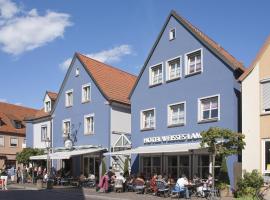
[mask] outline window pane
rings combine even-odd
[[[203,111],[203,119],[209,119],[210,117],[210,111],[209,110],[207,111]]]
[[[212,110],[211,111],[211,118],[218,118],[218,109],[214,109]]]
[[[0,139],[0,146],[4,146],[4,136],[1,136]]]
[[[270,171],[270,141],[266,141],[265,144],[265,170],[266,170]]]

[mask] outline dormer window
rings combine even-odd
[[[161,84],[163,81],[163,67],[162,63],[151,67],[150,68],[150,86]]]
[[[51,110],[51,101],[46,101],[45,104],[45,112],[50,112]]]
[[[176,37],[176,32],[175,28],[174,28],[170,30],[169,35],[169,40],[174,40]]]
[[[22,123],[19,121],[14,121],[15,127],[17,129],[21,129],[22,127]]]

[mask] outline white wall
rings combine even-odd
[[[50,121],[43,121],[45,122],[41,122],[33,124],[33,147],[36,148],[46,148],[46,145],[44,141],[41,141],[41,127],[44,125],[48,126],[47,127],[47,135],[50,139]]]
[[[246,79],[242,83],[242,132],[245,136],[245,140],[246,144],[245,150],[243,150],[242,161],[242,169],[248,172],[252,171],[254,168],[260,171],[261,157],[260,152],[261,148],[260,137],[260,93],[259,72],[259,68],[258,63],[256,66]]]

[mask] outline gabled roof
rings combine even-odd
[[[256,57],[252,63],[246,71],[240,76],[238,80],[241,82],[250,74],[255,67],[257,62],[260,60],[266,50],[270,45],[270,36],[268,36],[268,37],[264,44],[256,56]]]
[[[49,91],[46,91],[46,93],[52,101],[55,101],[58,95],[58,93]]]
[[[133,88],[129,96],[129,99],[135,89],[137,84],[145,69],[163,33],[171,17],[173,17],[188,31],[197,39],[203,44],[213,53],[222,60],[230,67],[234,70],[239,70],[244,73],[245,69],[245,68],[241,62],[240,62],[223,48],[217,43],[210,38],[196,27],[193,25],[188,21],[182,17],[173,10],[172,10],[166,20],[166,21],[163,26],[161,31],[158,36],[147,58],[141,71]]]
[[[137,77],[136,76],[116,68],[109,65],[93,59],[79,53],[74,54],[79,60],[85,68],[101,92],[108,101],[113,101],[125,104],[130,104],[129,97],[130,92],[134,85]]]
[[[24,126],[24,119],[28,117],[32,117],[36,114],[38,110],[21,106],[11,104],[2,102],[0,102],[0,116],[1,122],[2,120],[4,124],[1,126],[0,127],[0,132],[9,133],[25,134],[25,128],[17,129],[14,126],[13,120],[14,121],[20,121]]]

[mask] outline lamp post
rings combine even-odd
[[[50,175],[50,163],[49,165],[50,160],[49,156],[51,147],[51,142],[48,136],[45,141],[47,153],[47,174],[49,179]]]

